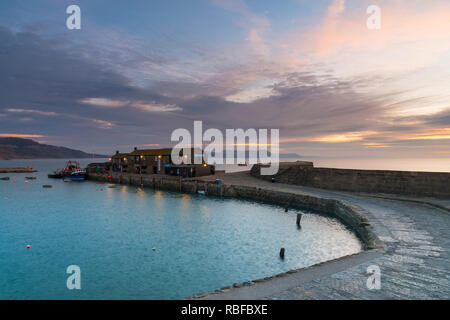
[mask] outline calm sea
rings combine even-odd
[[[0,162],[0,167],[31,166],[40,171],[34,174],[39,179],[27,181],[25,177],[32,174],[9,174],[11,181],[0,181],[0,299],[175,299],[206,291],[212,291],[226,285],[268,276],[361,251],[361,243],[349,230],[336,220],[327,216],[304,212],[301,231],[295,226],[296,212],[291,210],[287,215],[281,207],[244,201],[175,193],[127,186],[113,188],[91,181],[67,183],[60,180],[47,180],[48,173],[65,165],[65,160],[16,160]],[[66,270],[69,265],[78,265],[81,270],[81,290],[68,290],[66,286],[67,275]],[[287,248],[284,262],[278,256],[281,247]],[[44,189],[42,184],[53,184],[54,188]],[[85,165],[90,160],[82,160]]]

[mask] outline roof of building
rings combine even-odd
[[[113,159],[120,159],[129,155],[128,153],[117,153],[115,154],[109,158]]]
[[[170,148],[166,148],[164,149],[149,149],[135,150],[128,155],[134,156],[137,155],[151,156],[164,155],[170,155],[172,151],[172,149]]]

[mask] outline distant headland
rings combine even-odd
[[[42,144],[30,139],[28,139],[7,137],[5,138],[0,138],[0,160],[15,159],[57,159],[70,158],[74,159],[87,158],[108,158],[105,155],[91,154],[78,150],[57,146]]]

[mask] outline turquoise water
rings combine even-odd
[[[302,218],[302,227],[299,231],[295,224],[297,212],[292,210],[286,214],[281,207],[239,200],[213,198],[119,185],[113,189],[104,184],[89,181],[68,183],[47,179],[46,174],[65,165],[65,160],[15,160],[0,162],[0,167],[31,166],[41,171],[33,174],[39,178],[25,183],[25,177],[32,174],[0,174],[11,177],[11,181],[0,181],[0,299],[172,299],[181,298],[200,292],[211,291],[236,282],[242,282],[273,275],[292,269],[299,268],[360,251],[361,245],[358,239],[338,221],[327,216],[305,212]],[[81,270],[81,290],[68,290],[66,268],[70,265],[78,265]],[[282,261],[278,255],[281,247],[286,248],[286,258]],[[42,188],[43,184],[53,184],[53,189]]]

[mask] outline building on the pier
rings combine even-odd
[[[109,159],[111,163],[111,168],[113,171],[124,172],[128,172],[128,166],[129,154],[127,153],[120,153],[119,151],[115,151],[117,152],[110,158]]]
[[[172,162],[172,148],[156,149],[139,149],[135,146],[134,151],[121,158],[119,157],[118,161],[126,159],[126,172],[138,174],[163,174],[180,176],[185,177],[189,177],[202,176],[212,174],[215,172],[214,166],[208,165],[203,157],[202,149],[189,148],[190,158],[194,163],[194,159],[201,160],[199,164],[184,164],[178,165]],[[184,150],[182,148],[179,155],[189,160],[189,154],[183,154]],[[112,157],[113,164],[116,159]]]

